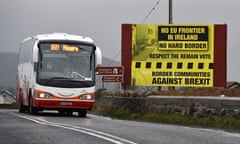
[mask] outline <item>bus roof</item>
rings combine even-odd
[[[49,34],[43,34],[35,35],[35,36],[24,39],[23,42],[29,40],[29,39],[44,40],[68,40],[79,41],[84,42],[91,43],[95,42],[90,38],[88,37],[78,36],[80,35],[75,35],[64,33],[53,33]]]

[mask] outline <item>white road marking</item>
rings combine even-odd
[[[27,115],[22,115],[14,113],[11,113],[12,115],[29,120],[42,125],[48,125],[57,127],[71,130],[75,131],[89,135],[100,138],[101,139],[108,141],[115,144],[138,144],[134,142],[120,137],[116,136],[103,132],[95,130],[82,127],[72,125],[57,123],[50,122],[41,118],[37,118],[33,116]]]

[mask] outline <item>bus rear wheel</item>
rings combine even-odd
[[[26,107],[22,104],[22,94],[20,89],[19,94],[18,105],[18,109],[20,113],[24,113],[26,111]]]

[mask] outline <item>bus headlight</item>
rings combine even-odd
[[[38,93],[38,98],[52,99],[53,97],[51,94],[43,92],[39,92],[41,93]]]
[[[93,100],[93,96],[89,94],[83,94],[85,95],[81,95],[80,98],[82,100]]]

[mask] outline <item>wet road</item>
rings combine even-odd
[[[18,113],[17,110],[6,110],[0,109],[0,144],[55,144],[53,143],[62,144],[101,144],[172,144],[240,144],[240,133],[233,133],[220,130],[198,128],[161,124],[156,124],[152,123],[117,120],[88,114],[86,118],[80,118],[74,115],[72,116],[60,116],[55,112],[46,112],[37,116],[34,116],[27,114]]]

